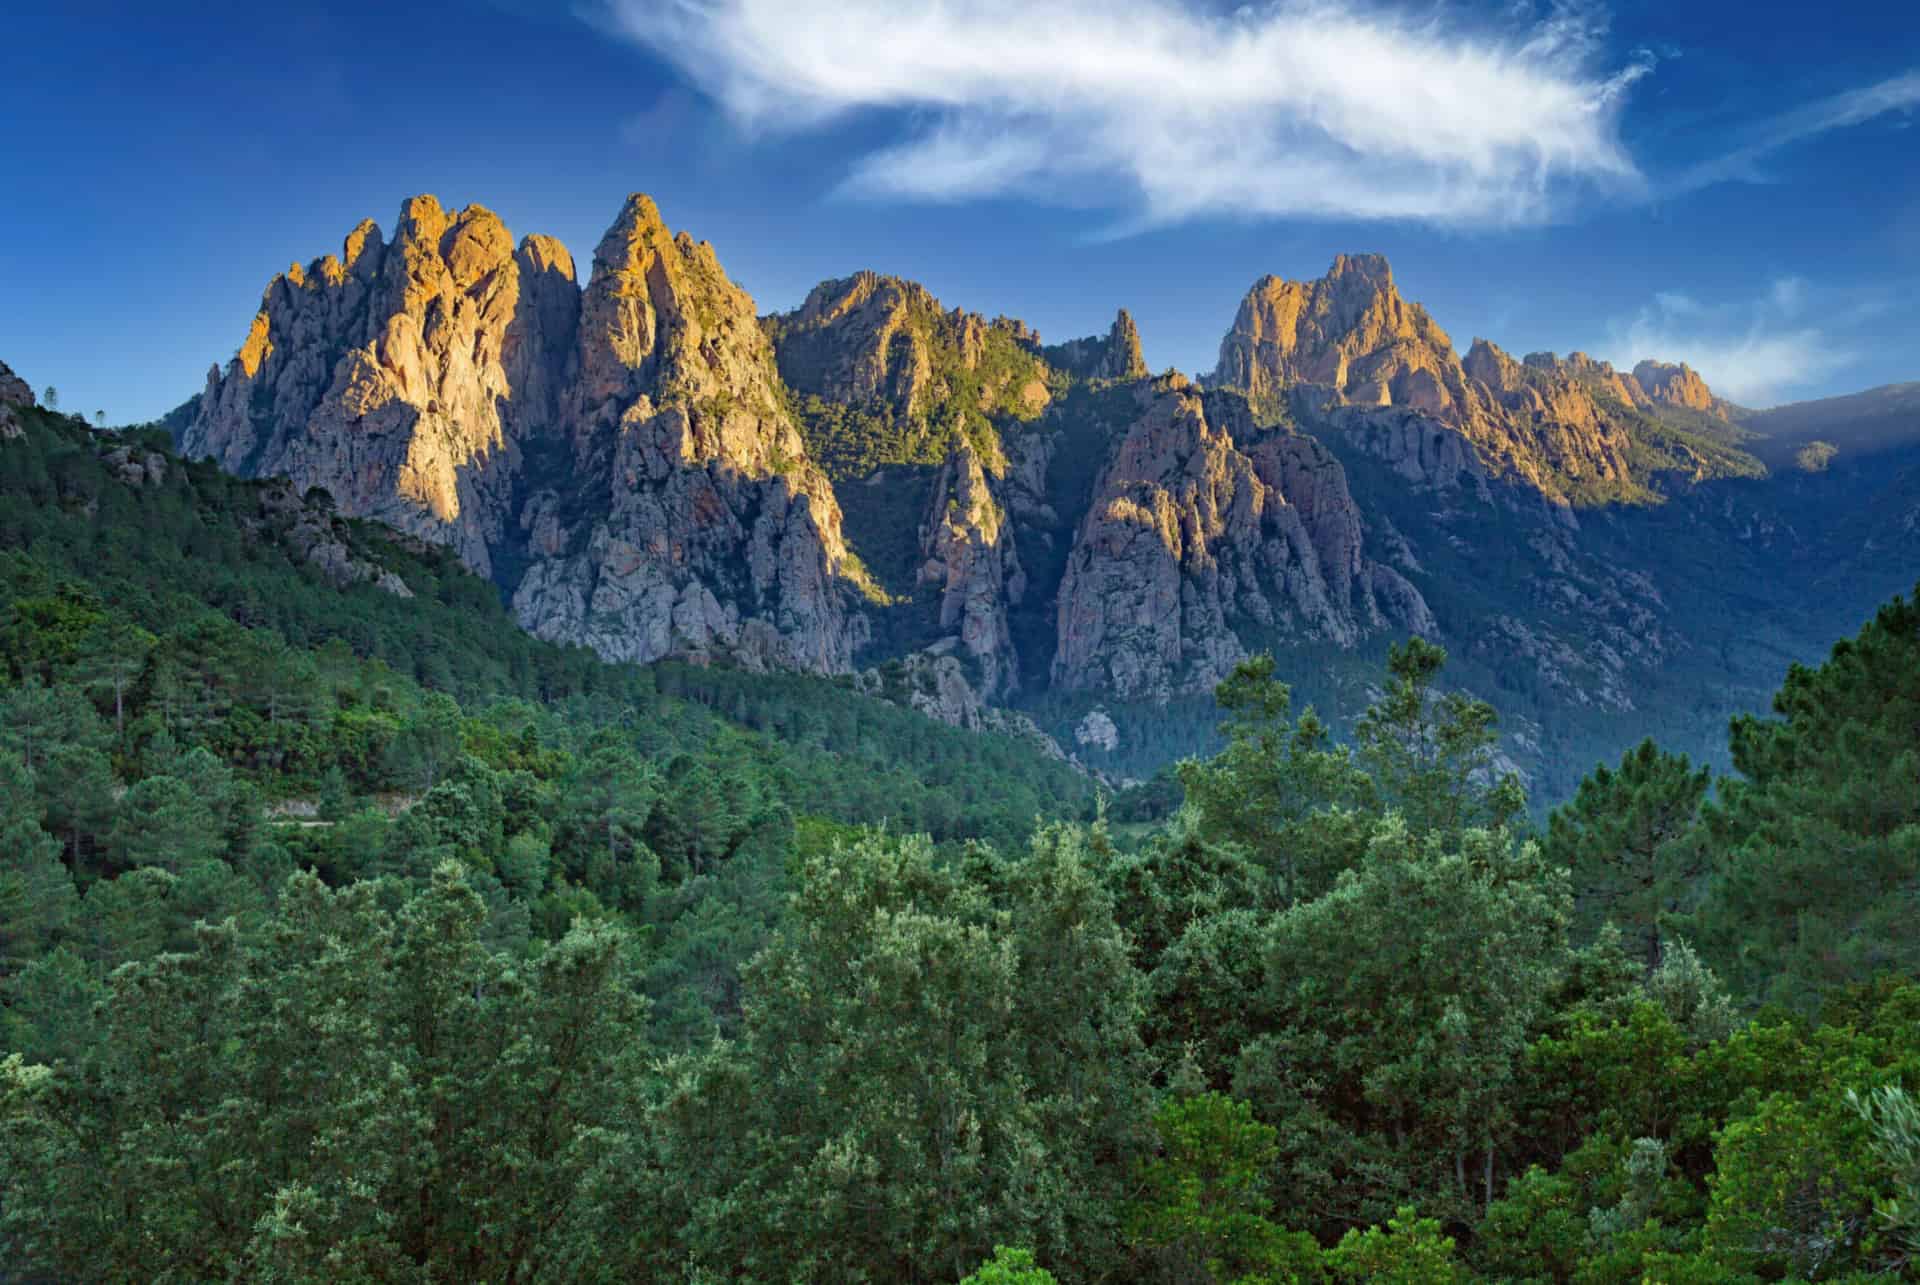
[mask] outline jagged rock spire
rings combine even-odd
[[[547,236],[514,241],[499,217],[477,204],[453,213],[427,194],[404,202],[390,243],[370,221],[352,230],[341,250],[274,279],[234,361],[214,372],[182,448],[247,476],[280,475],[330,491],[341,508],[450,545],[479,573],[513,567],[516,611],[533,632],[624,659],[731,653],[746,661],[829,671],[849,669],[860,626],[851,611],[837,504],[782,404],[771,351],[747,295],[728,280],[710,246],[669,232],[650,198],[632,195],[595,251],[595,275],[583,295],[567,249]]]

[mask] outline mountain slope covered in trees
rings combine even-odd
[[[1920,1263],[1920,994],[1910,928],[1920,904],[1920,611],[1896,599],[1821,665],[1789,670],[1771,715],[1734,724],[1726,778],[1651,744],[1596,774],[1537,832],[1520,781],[1502,767],[1497,711],[1451,683],[1447,654],[1421,637],[1391,646],[1347,737],[1302,709],[1271,657],[1238,663],[1213,693],[1223,749],[1179,769],[1188,806],[1163,824],[1117,828],[1096,816],[1086,777],[1014,740],[961,732],[817,678],[609,665],[515,631],[492,590],[434,550],[337,517],[320,497],[245,481],[33,408],[0,454],[0,1273],[20,1279],[1577,1282],[1898,1280]]]

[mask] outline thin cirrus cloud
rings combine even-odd
[[[896,111],[907,121],[905,138],[856,160],[846,182],[859,193],[948,201],[1016,192],[1053,201],[1131,206],[1147,224],[1213,214],[1416,220],[1449,225],[1522,225],[1552,221],[1578,192],[1641,192],[1645,183],[1616,128],[1626,89],[1652,66],[1646,59],[1610,69],[1598,65],[1599,28],[1582,9],[1561,5],[1549,21],[1492,31],[1400,17],[1346,0],[1288,0],[1225,11],[1176,0],[602,0],[601,22],[668,59],[746,128],[767,132],[812,129],[861,111]]]
[[[1715,392],[1741,404],[1758,408],[1773,405],[1795,390],[1812,385],[1853,363],[1858,355],[1824,323],[1809,324],[1811,287],[1802,277],[1782,277],[1753,299],[1710,305],[1685,294],[1662,292],[1634,316],[1615,321],[1603,351],[1617,366],[1630,367],[1642,358],[1683,359],[1700,372]],[[1838,300],[1825,300],[1820,315],[1846,322],[1872,311],[1872,305],[1844,305]]]
[[[1765,182],[1768,177],[1764,162],[1775,154],[1800,143],[1837,130],[1858,126],[1895,113],[1910,115],[1920,107],[1920,71],[1911,71],[1871,85],[1839,93],[1801,106],[1767,120],[1749,132],[1748,140],[1742,146],[1682,173],[1671,187],[1676,195],[1724,182]]]

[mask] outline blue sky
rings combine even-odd
[[[230,358],[272,273],[332,250],[363,216],[390,229],[401,200],[417,191],[496,209],[515,232],[559,235],[583,262],[630,190],[654,194],[670,223],[708,241],[764,310],[795,306],[815,281],[869,267],[922,280],[949,305],[1024,318],[1051,341],[1104,329],[1119,306],[1134,311],[1153,366],[1207,370],[1240,297],[1259,275],[1319,276],[1335,252],[1380,250],[1461,347],[1480,334],[1513,351],[1584,349],[1612,359],[1688,359],[1725,393],[1760,406],[1920,376],[1920,5],[1692,3],[1386,5],[1355,0],[1238,4],[1180,0],[501,0],[89,4],[12,0],[0,92],[0,359],[74,409],[124,422],[155,416],[199,389],[209,365]]]

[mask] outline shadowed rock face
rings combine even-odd
[[[182,442],[185,451],[247,476],[281,476],[331,492],[343,511],[449,544],[478,572],[491,571],[490,548],[503,534],[518,433],[503,348],[522,303],[520,266],[508,233],[496,216],[478,205],[450,214],[429,196],[405,202],[391,246],[370,221],[349,233],[341,254],[294,266],[270,283],[244,344],[226,372],[212,371],[200,407]]]
[[[4,362],[0,362],[0,404],[6,404],[32,406],[36,404],[35,394],[25,380],[16,375]]]
[[[586,643],[609,657],[644,661],[668,654],[704,658],[726,653],[755,664],[844,673],[865,633],[848,610],[840,568],[846,561],[838,503],[782,405],[773,357],[749,297],[726,278],[710,245],[668,233],[650,199],[634,196],[598,247],[558,421],[571,436],[575,507],[588,515],[563,533],[542,531],[537,544],[567,551],[534,563],[514,595],[515,613],[539,636]],[[536,491],[528,510],[531,530],[568,506],[565,487]]]
[[[1143,355],[1139,330],[1131,314],[1122,308],[1106,337],[1091,336],[1044,349],[1044,354],[1052,365],[1082,378],[1097,380],[1130,380],[1144,377],[1149,373]]]
[[[340,508],[449,545],[477,572],[525,566],[513,587],[516,613],[540,637],[587,644],[614,660],[733,654],[745,662],[844,672],[863,627],[851,610],[837,504],[782,406],[771,352],[748,297],[727,280],[710,246],[668,233],[651,201],[633,196],[596,252],[594,278],[582,296],[566,249],[547,237],[529,237],[516,248],[500,219],[476,205],[452,215],[429,196],[406,202],[391,246],[370,222],[350,233],[343,252],[274,278],[240,352],[224,372],[214,370],[182,448],[248,477],[278,475],[331,492]]]
[[[1363,526],[1340,466],[1323,445],[1301,433],[1256,428],[1244,398],[1204,394],[1178,376],[1140,386],[1138,413],[1095,486],[1094,502],[1080,525],[1059,594],[1058,646],[1052,680],[1068,688],[1104,688],[1126,697],[1157,697],[1209,688],[1245,655],[1241,634],[1350,644],[1382,627],[1429,633],[1434,623],[1419,593],[1397,573],[1362,556]]]
[[[1017,687],[1019,666],[1010,635],[1009,611],[1025,597],[1026,577],[1014,546],[1012,523],[993,482],[971,445],[958,444],[935,478],[920,532],[922,559],[918,580],[938,594],[939,627],[954,634],[978,665],[980,694],[990,698]]]

